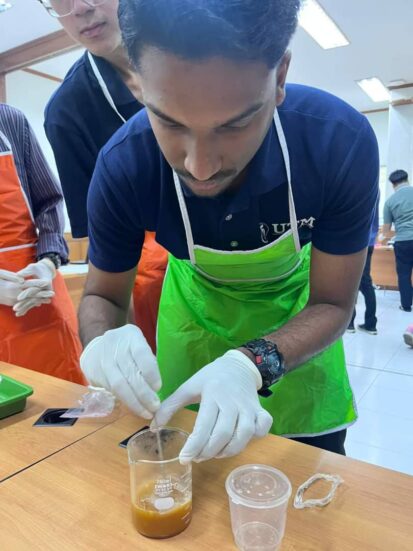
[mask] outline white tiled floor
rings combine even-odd
[[[402,335],[407,325],[413,323],[413,315],[399,310],[399,292],[377,291],[377,298],[378,336],[372,336],[358,331],[354,334],[346,334],[344,338],[349,375],[357,403],[359,419],[353,427],[349,428],[346,443],[346,450],[348,456],[413,475],[413,348],[406,346],[403,340]],[[364,322],[364,299],[359,295],[355,325]]]

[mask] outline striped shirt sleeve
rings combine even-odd
[[[17,170],[23,189],[28,199],[38,233],[38,240],[37,255],[39,256],[48,252],[54,252],[60,255],[64,264],[68,262],[68,249],[64,237],[63,195],[59,184],[52,173],[48,165],[34,133],[27,120],[21,112],[5,104],[0,104],[0,128],[11,143]],[[5,144],[0,143],[0,151],[5,149]]]

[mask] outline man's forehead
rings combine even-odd
[[[271,70],[263,63],[239,63],[223,58],[211,58],[199,61],[182,59],[167,53],[149,50],[143,54],[141,69],[143,100],[164,114],[185,124],[183,119],[204,113],[214,119],[211,123],[222,124],[259,104],[265,103],[274,93],[276,79],[275,70]]]

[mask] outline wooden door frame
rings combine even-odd
[[[34,64],[73,50],[80,47],[63,29],[58,31],[34,40],[0,54],[0,102],[6,102],[6,86],[5,81],[7,73],[28,67]]]

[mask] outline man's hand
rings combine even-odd
[[[103,387],[112,392],[132,410],[141,417],[151,419],[161,404],[156,392],[161,388],[161,379],[156,359],[140,329],[133,325],[126,325],[117,329],[110,330],[92,340],[87,346],[81,355],[80,362],[81,368],[91,385]]]
[[[13,307],[16,303],[19,295],[22,291],[24,282],[24,278],[13,272],[6,270],[0,270],[0,304]]]
[[[164,426],[176,411],[189,404],[201,403],[194,429],[180,454],[180,463],[198,462],[215,457],[223,458],[235,455],[241,452],[253,437],[264,437],[272,426],[272,416],[262,408],[258,399],[257,391],[262,385],[261,376],[252,361],[240,351],[232,350],[203,368],[182,385],[176,392],[163,402],[153,421],[152,426]]]

